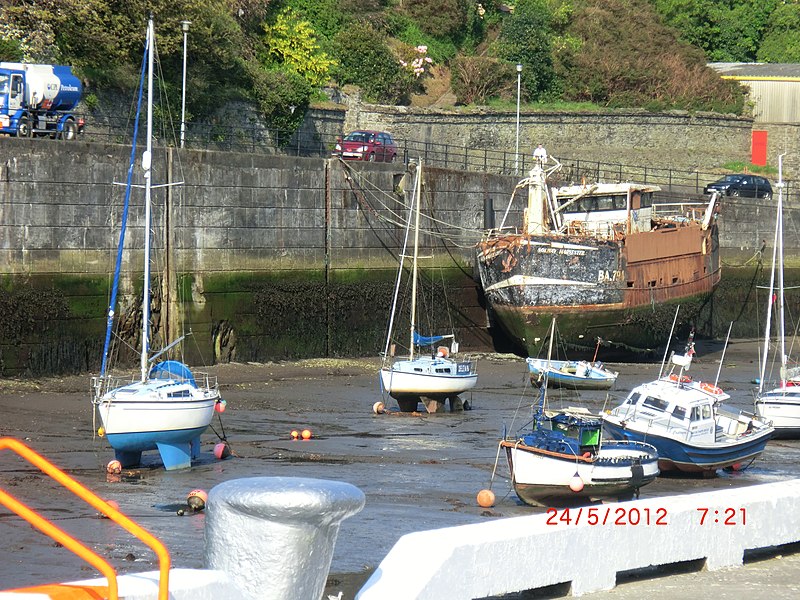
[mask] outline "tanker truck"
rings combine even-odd
[[[81,99],[82,85],[69,66],[41,65],[5,62],[0,62],[0,133],[21,137],[40,136],[56,137],[67,140],[75,139],[83,130],[84,120],[71,112]]]

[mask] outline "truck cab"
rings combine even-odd
[[[0,133],[21,137],[40,136],[58,137],[64,139],[75,139],[84,128],[84,120],[71,112],[81,99],[82,87],[79,79],[73,75],[70,66],[38,65],[1,62],[0,67]]]

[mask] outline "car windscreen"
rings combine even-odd
[[[345,141],[368,142],[370,135],[364,132],[352,132],[346,136]]]

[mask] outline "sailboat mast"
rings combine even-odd
[[[420,204],[421,190],[422,164],[420,160],[418,168],[415,192],[415,221],[414,248],[412,262],[412,296],[411,303],[409,360],[414,360],[414,339],[416,315],[417,280],[419,239]]]
[[[780,347],[781,367],[780,371],[781,387],[785,387],[786,379],[786,367],[787,361],[785,347],[785,335],[784,284],[783,219],[783,192],[782,169],[782,161],[783,155],[779,155],[778,183],[778,224],[779,222],[778,258],[780,267],[779,274],[779,292],[778,299],[780,314],[779,324],[780,330]]]
[[[150,293],[150,255],[151,241],[150,237],[151,221],[151,173],[152,151],[152,122],[153,88],[154,36],[154,27],[152,17],[148,22],[147,38],[148,62],[147,127],[146,149],[142,157],[142,167],[144,172],[145,188],[144,250],[143,290],[142,307],[142,333],[141,356],[141,382],[146,381],[148,372],[149,327],[150,311],[149,299]]]
[[[758,393],[760,395],[763,391],[771,334],[771,323],[775,292],[775,278],[776,270],[780,269],[779,285],[783,280],[782,273],[783,272],[782,263],[783,254],[782,251],[782,188],[779,186],[779,191],[777,207],[772,259],[772,270],[770,276],[769,294],[766,319],[765,336],[761,364]],[[778,262],[778,250],[781,246],[780,265]],[[781,158],[779,158],[779,167],[781,163]],[[781,299],[783,297],[781,285]]]

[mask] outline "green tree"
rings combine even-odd
[[[757,57],[758,61],[777,63],[800,63],[800,4],[794,3],[781,5],[772,13],[761,45],[758,50]]]
[[[327,82],[331,71],[336,65],[336,61],[331,59],[326,53],[322,52],[318,44],[314,30],[309,22],[301,19],[291,8],[286,8],[278,14],[274,22],[265,26],[265,39],[266,55],[265,62],[279,65],[302,76],[312,86],[320,86]]]
[[[388,46],[384,35],[367,23],[357,23],[336,35],[333,44],[339,66],[336,72],[336,77],[340,84],[350,84],[359,85],[369,100],[393,104],[407,100],[411,82]]]
[[[516,4],[514,12],[503,21],[499,42],[497,48],[498,56],[514,64],[518,63],[523,65],[521,79],[522,95],[525,100],[541,100],[554,92],[557,83],[552,59],[552,43],[554,35],[551,6],[553,3],[546,0],[521,0]]]
[[[782,0],[651,0],[656,9],[667,24],[678,31],[681,39],[702,49],[710,61],[754,61],[771,14]]]

